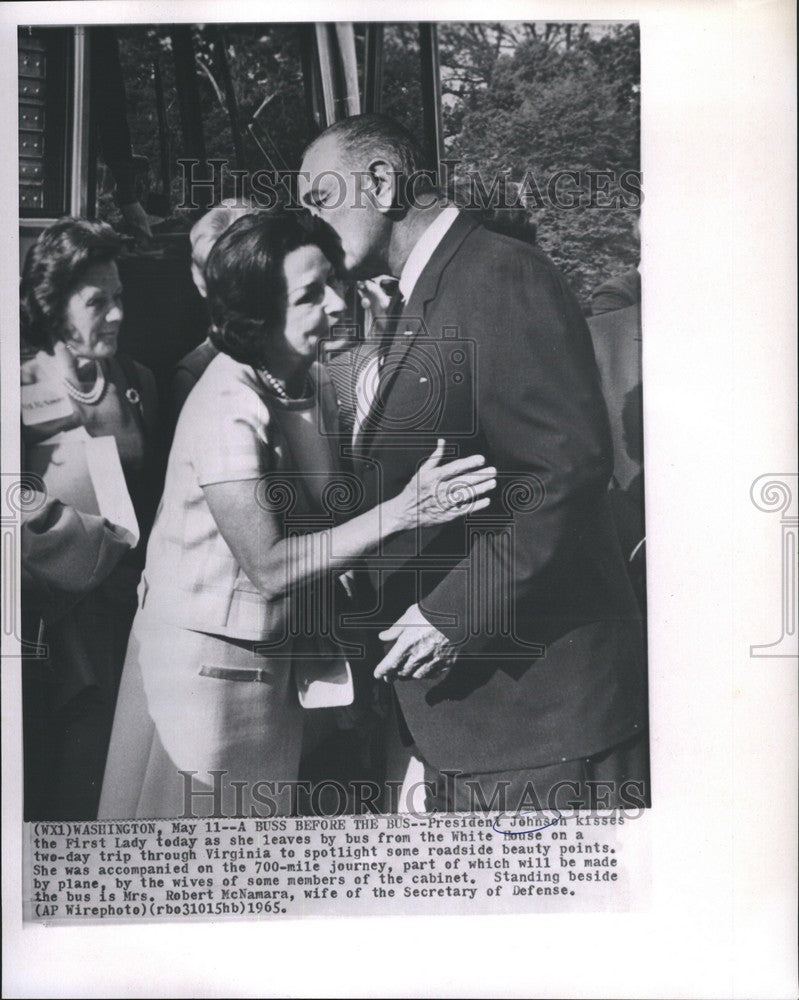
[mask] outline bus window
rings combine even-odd
[[[239,119],[244,135],[245,169],[298,169],[304,149],[313,137],[316,130],[310,98],[306,93],[304,77],[304,51],[310,43],[309,26],[286,24],[253,24],[226,26],[222,39],[226,45],[226,54],[238,106]]]
[[[179,206],[186,204],[183,180],[190,168],[179,164],[178,160],[221,161],[213,170],[201,162],[195,169],[196,178],[213,177],[217,185],[212,202],[238,195],[234,171],[297,169],[304,148],[317,130],[310,112],[304,80],[303,35],[308,26],[288,24],[237,24],[233,25],[139,26],[118,28],[119,52],[126,96],[127,118],[136,169],[136,192],[157,231],[162,218],[182,216]],[[99,156],[96,207],[98,216],[116,224],[120,218],[114,195],[115,178]]]
[[[191,280],[188,232],[195,221],[209,205],[236,196],[235,171],[297,169],[304,148],[323,123],[315,120],[304,82],[308,77],[307,28],[313,44],[313,26],[278,24],[196,25],[119,26],[114,29],[90,29],[93,36],[113,30],[104,53],[118,46],[117,72],[124,89],[123,121],[132,151],[132,194],[146,211],[153,238],[152,245],[131,247],[120,262],[127,311],[121,340],[127,352],[152,369],[163,384],[177,360],[204,338],[208,329],[205,308]],[[102,136],[97,135],[95,214],[116,226],[123,225],[120,210],[120,168],[104,154]],[[191,168],[179,160],[199,160],[192,174],[196,180],[214,180],[212,190],[197,184],[189,191],[184,181]],[[113,67],[105,67],[106,76],[113,75]]]
[[[92,163],[94,170],[94,215],[118,228],[123,225],[119,205],[136,200],[144,208],[153,224],[168,214],[171,201],[172,160],[178,151],[174,139],[180,135],[173,69],[168,54],[168,35],[154,27],[121,25],[114,28],[93,28],[90,33],[92,75],[91,84],[95,148]]]

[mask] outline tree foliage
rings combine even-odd
[[[479,172],[483,190],[490,192],[494,178],[502,178],[506,190],[515,191],[531,174],[542,195],[527,206],[538,229],[538,241],[567,275],[586,306],[594,287],[609,276],[627,271],[638,263],[639,243],[630,208],[636,198],[619,189],[618,177],[640,168],[640,74],[638,25],[628,24],[557,23],[445,23],[438,25],[443,101],[443,126],[446,157],[459,163],[454,175],[464,183],[470,174]],[[388,25],[384,42],[384,109],[418,135],[422,124],[418,29],[414,24]],[[572,209],[553,203],[546,185],[563,170],[583,173],[583,196]],[[588,171],[609,171],[616,180],[586,180]],[[569,188],[561,183],[557,196],[562,203],[570,202]],[[602,193],[591,198],[592,182]]]
[[[619,197],[619,176],[639,169],[640,74],[638,25],[552,22],[438,24],[446,157],[458,160],[457,178],[479,172],[487,190],[498,176],[508,191],[530,195],[530,178],[543,197],[527,197],[527,206],[538,227],[538,241],[570,278],[584,304],[599,281],[636,265],[639,251],[628,198]],[[192,25],[197,82],[208,157],[221,158],[250,171],[267,165],[264,151],[276,167],[296,168],[315,128],[309,116],[303,85],[300,26],[288,24]],[[162,74],[174,203],[180,198],[175,160],[184,154],[174,76],[169,25],[120,28],[120,44],[134,151],[148,157],[155,187],[161,185],[158,123],[155,96],[155,67]],[[385,25],[383,108],[418,135],[423,127],[418,26],[409,22]],[[583,195],[586,171],[609,171],[616,178],[609,188],[620,204],[613,208],[587,204],[583,196],[572,209],[554,203],[547,185],[562,171],[582,171]],[[225,85],[225,63],[238,109],[239,164]],[[245,127],[255,117],[256,143]],[[357,25],[359,52],[363,28]]]

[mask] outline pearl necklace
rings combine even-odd
[[[68,395],[78,402],[87,405],[96,405],[101,399],[104,393],[106,386],[106,380],[102,369],[98,362],[95,382],[91,390],[84,392],[72,383],[67,377],[62,375],[62,380],[66,388]]]
[[[261,367],[256,370],[267,386],[275,392],[282,400],[288,401],[292,400],[284,387],[275,376],[264,367]],[[300,398],[307,398],[311,393],[310,377],[306,374],[302,395]]]

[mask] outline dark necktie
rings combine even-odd
[[[385,364],[398,326],[401,319],[404,306],[404,300],[397,283],[394,291],[383,313],[375,317],[376,321],[375,337],[369,342],[377,348],[363,354],[364,366],[374,365],[377,360],[377,371],[370,374],[367,379],[371,386],[371,392],[368,396],[368,410],[360,424],[359,435],[363,438],[368,438],[374,435],[378,425],[381,406],[377,398],[380,394],[380,386],[387,372]]]

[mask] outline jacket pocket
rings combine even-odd
[[[225,667],[203,664],[199,672],[200,676],[228,681],[249,682],[257,682],[269,684],[274,683],[274,675],[272,671],[262,668]]]

